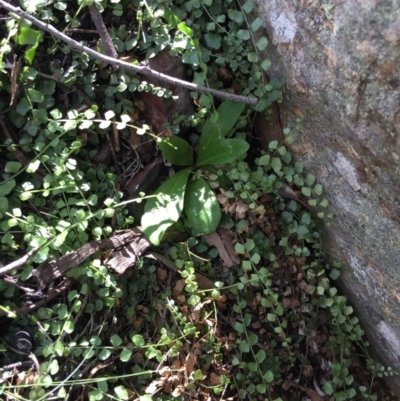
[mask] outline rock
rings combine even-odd
[[[340,285],[352,303],[362,323],[376,356],[386,365],[400,371],[400,131],[400,24],[398,16],[400,0],[376,0],[329,2],[318,0],[258,1],[258,13],[265,22],[265,32],[271,43],[265,55],[273,61],[268,78],[279,78],[284,84],[284,103],[279,106],[281,120],[284,126],[294,126],[296,117],[308,110],[310,114],[304,121],[302,133],[298,134],[292,149],[297,158],[324,185],[325,195],[331,203],[330,210],[336,215],[333,224],[327,233],[328,248],[336,258],[345,262],[346,266],[340,280]],[[400,394],[400,376],[390,378],[389,384]]]

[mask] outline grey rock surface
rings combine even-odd
[[[328,248],[334,257],[345,262],[346,266],[340,280],[340,285],[354,306],[376,356],[385,364],[400,371],[400,0],[306,0],[266,1],[258,0],[258,14],[264,19],[265,33],[270,42],[265,55],[273,61],[268,77],[279,78],[284,84],[284,102],[280,106],[281,118],[285,126],[294,126],[296,117],[301,116],[307,108],[310,114],[305,120],[302,132],[297,137],[292,150],[296,155],[324,186],[326,196],[331,203],[330,209],[335,215],[334,223],[327,233]],[[390,379],[390,384],[400,395],[400,376]]]

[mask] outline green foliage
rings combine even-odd
[[[158,145],[164,157],[173,164],[179,166],[191,166],[193,163],[192,147],[190,146],[188,142],[177,136],[169,137],[159,140]]]
[[[183,210],[184,204],[184,198],[188,179],[191,172],[191,168],[187,168],[175,174],[161,185],[155,193],[156,197],[148,200],[145,207],[145,211],[141,221],[144,233],[154,245],[159,245],[165,232],[173,223],[177,222]]]
[[[188,218],[191,228],[196,232],[208,234],[214,232],[218,227],[221,217],[220,207],[215,195],[207,183],[203,178],[199,178],[190,182],[188,185],[184,200],[185,206],[185,212]]]
[[[240,117],[244,109],[244,105],[231,101],[225,101],[207,120],[203,127],[199,142],[198,156],[195,164],[177,173],[162,184],[155,193],[156,197],[148,200],[145,207],[145,213],[142,217],[141,223],[145,234],[154,245],[159,245],[166,230],[178,220],[184,209],[193,231],[200,234],[210,234],[218,227],[221,216],[220,209],[217,199],[206,181],[201,178],[197,178],[187,184],[191,172],[197,168],[211,164],[226,164],[231,163],[243,156],[249,148],[248,143],[241,139],[231,138],[225,139]],[[171,162],[180,166],[186,166],[193,163],[191,147],[185,140],[177,137],[159,139],[159,146],[164,158]]]
[[[175,135],[181,124],[192,127],[191,143],[177,136],[157,139],[163,157],[178,168],[147,200],[142,221],[144,231],[153,244],[159,244],[167,228],[176,223],[193,234],[188,241],[168,246],[169,264],[143,257],[126,274],[116,275],[105,265],[109,253],[97,253],[67,273],[72,289],[23,317],[13,312],[21,306],[22,289],[0,280],[0,310],[14,321],[0,344],[2,352],[16,359],[9,347],[17,330],[28,330],[34,338],[34,353],[41,365],[37,376],[25,376],[36,383],[3,382],[0,394],[10,399],[64,399],[83,387],[89,400],[121,399],[172,400],[195,392],[205,399],[221,399],[229,394],[238,399],[271,399],[291,376],[301,379],[304,365],[313,363],[313,356],[326,352],[331,366],[317,366],[324,374],[323,391],[334,400],[379,399],[371,391],[373,378],[395,373],[370,358],[359,322],[346,298],[329,281],[339,278],[341,264],[326,265],[318,225],[330,222],[323,210],[329,205],[321,186],[289,152],[294,132],[301,129],[301,121],[293,131],[285,128],[285,142],[271,141],[269,148],[250,163],[245,162],[252,111],[240,103],[224,101],[215,110],[212,96],[191,92],[198,110],[192,116],[174,116],[169,126]],[[151,133],[150,126],[137,122],[136,92],[145,92],[169,99],[173,92],[141,80],[122,70],[114,71],[44,34],[27,22],[12,15],[5,23],[6,36],[0,43],[0,109],[11,135],[0,134],[0,228],[2,261],[13,261],[29,250],[38,250],[21,269],[9,273],[21,285],[35,287],[31,275],[37,266],[132,225],[115,168],[97,160],[96,153],[111,131],[123,138],[132,133],[142,135]],[[112,25],[107,27],[119,55],[151,58],[165,48],[187,63],[187,76],[198,84],[258,97],[257,110],[264,110],[281,96],[281,83],[275,79],[266,84],[263,74],[272,63],[261,56],[269,41],[261,34],[262,20],[253,16],[255,1],[235,2],[231,0],[120,1],[36,2],[23,0],[19,3],[29,12],[63,29],[78,28],[87,17],[87,7],[94,3]],[[235,251],[227,251],[240,260],[228,268],[218,254],[222,251],[197,234],[213,233],[219,227],[226,229]],[[354,342],[365,355],[372,383],[360,382],[353,369],[351,356]],[[10,68],[14,53],[22,64],[17,79],[20,91],[13,89]],[[24,163],[16,151],[23,152],[28,161]],[[91,43],[103,52],[101,41]],[[329,318],[321,325],[321,311]],[[292,191],[292,198],[284,196],[286,190]]]

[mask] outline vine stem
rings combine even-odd
[[[109,63],[113,66],[117,66],[132,72],[139,73],[146,76],[152,76],[157,78],[162,81],[177,85],[192,90],[202,93],[209,93],[220,98],[244,103],[250,105],[257,105],[258,99],[254,97],[250,97],[228,93],[181,80],[159,72],[152,69],[147,66],[134,65],[100,53],[80,43],[59,31],[54,27],[26,13],[18,7],[15,7],[3,0],[0,0],[1,7],[19,16],[20,17],[30,21],[36,26],[45,31],[53,35],[57,38],[66,43],[75,49],[87,54],[101,61]]]

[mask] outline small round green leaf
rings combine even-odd
[[[131,350],[127,348],[123,348],[123,350],[121,352],[119,357],[122,362],[127,362],[130,358],[132,354],[132,352]]]
[[[109,349],[103,348],[98,357],[99,357],[100,360],[105,360],[109,358],[111,354],[111,351]]]
[[[116,334],[115,334],[111,336],[110,341],[113,346],[118,346],[122,344],[122,340],[120,336]]]
[[[22,165],[20,162],[12,161],[8,162],[7,163],[4,170],[7,173],[15,174],[16,173],[21,169]]]
[[[303,195],[307,196],[307,197],[311,195],[311,189],[307,187],[302,187],[302,189],[301,190]]]
[[[145,343],[145,342],[142,336],[138,334],[136,334],[132,336],[131,339],[134,345],[138,346],[139,347],[144,345]]]
[[[119,400],[126,400],[130,397],[129,396],[128,392],[126,388],[122,386],[118,386],[114,388],[114,392]]]

